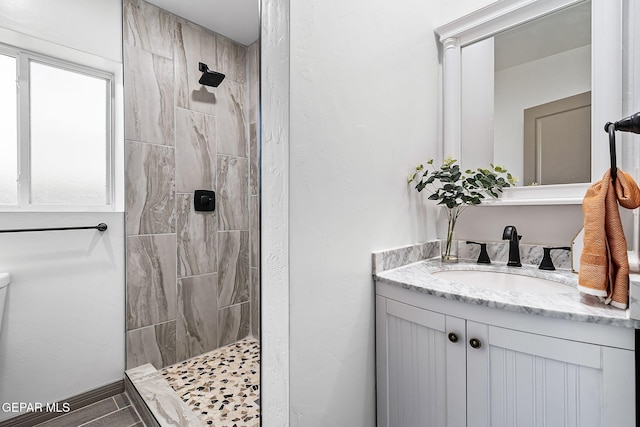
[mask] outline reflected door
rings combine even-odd
[[[581,94],[544,104],[524,110],[524,128],[525,139],[524,162],[524,185],[583,183],[591,181],[591,92],[586,92]]]

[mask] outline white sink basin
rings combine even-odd
[[[432,273],[433,275],[452,282],[480,288],[508,291],[515,291],[531,293],[565,293],[574,291],[575,289],[568,285],[541,278],[498,272],[456,270],[446,270]]]

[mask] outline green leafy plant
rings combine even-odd
[[[417,166],[415,172],[408,177],[408,184],[415,183],[415,189],[419,192],[425,190],[430,192],[429,200],[437,201],[439,205],[445,205],[448,219],[447,244],[444,255],[450,255],[453,241],[453,232],[458,218],[466,207],[481,204],[485,197],[498,198],[505,188],[515,185],[518,179],[513,176],[503,167],[491,164],[489,168],[479,168],[474,171],[468,169],[463,172],[455,159],[448,157],[438,169],[433,164],[433,158],[427,162],[428,168],[421,164]]]

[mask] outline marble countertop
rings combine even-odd
[[[495,263],[488,265],[477,264],[473,262],[461,262],[453,264],[442,263],[438,258],[416,262],[395,268],[375,272],[373,277],[376,281],[435,296],[458,301],[511,311],[556,318],[632,328],[640,328],[640,321],[629,318],[629,310],[620,310],[600,302],[597,297],[582,294],[576,290],[578,275],[566,270],[545,271],[533,266],[524,265],[520,268],[507,267],[505,263]],[[453,282],[434,275],[432,273],[447,270],[459,270],[488,271],[522,275],[547,279],[567,285],[567,293],[538,293],[489,289]]]

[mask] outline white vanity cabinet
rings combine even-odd
[[[585,323],[512,312],[450,300],[378,283],[376,301],[378,427],[521,427],[525,426],[628,427],[635,426],[635,376],[634,329]]]

